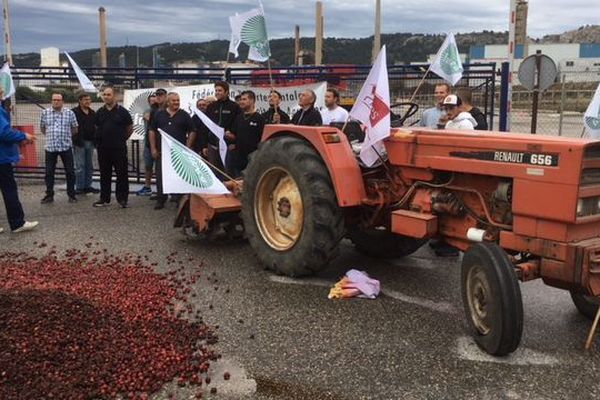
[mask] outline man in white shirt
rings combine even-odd
[[[323,125],[327,126],[334,122],[338,122],[345,123],[347,120],[349,115],[348,111],[343,108],[339,106],[339,102],[340,98],[339,93],[336,89],[330,88],[326,91],[325,99],[325,103],[326,109],[322,110],[321,113]]]

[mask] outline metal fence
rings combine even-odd
[[[355,99],[369,72],[371,66],[320,66],[316,67],[290,67],[274,69],[270,75],[268,70],[260,68],[149,69],[145,68],[123,69],[104,69],[92,68],[84,70],[92,81],[112,84],[123,90],[130,89],[179,86],[208,83],[224,79],[231,83],[253,86],[269,86],[272,78],[276,86],[288,86],[325,81],[339,90],[343,99]],[[21,177],[42,178],[44,173],[45,141],[39,130],[39,121],[42,110],[50,107],[49,100],[51,93],[57,91],[65,93],[65,107],[76,107],[76,94],[80,86],[76,77],[70,68],[14,68],[13,77],[18,87],[17,101],[14,107],[13,124],[17,126],[32,126],[39,139],[35,144],[26,149],[23,163],[16,169]],[[465,65],[465,73],[460,85],[470,87],[473,91],[474,104],[482,110],[488,119],[490,129],[494,129],[496,122],[495,112],[497,104],[496,64]],[[428,66],[388,66],[392,104],[410,100]],[[433,93],[435,85],[443,81],[430,73],[413,100],[421,106],[419,112],[406,121],[406,125],[418,124],[423,110],[435,105]],[[140,183],[143,178],[143,167],[140,162],[142,149],[139,142],[130,142],[130,178]],[[95,99],[92,106],[95,110],[101,106],[99,99]],[[64,174],[63,169],[57,168],[57,174]]]
[[[582,70],[580,71],[571,71],[559,74],[557,82],[539,96],[539,109],[537,129],[537,134],[573,137],[580,137],[584,136],[583,116],[600,82],[600,73]],[[511,130],[521,132],[531,132],[532,106],[532,93],[520,86],[516,86],[513,90],[513,107],[511,118]]]

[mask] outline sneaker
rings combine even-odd
[[[101,200],[100,200],[93,203],[93,207],[105,207],[110,205],[110,203],[109,202],[105,202]]]
[[[53,196],[47,195],[41,200],[42,205],[43,204],[48,204],[53,202],[54,201]]]
[[[85,193],[89,193],[96,194],[100,193],[100,190],[93,187],[87,187],[89,188],[85,188],[84,191]]]
[[[38,221],[25,221],[25,223],[20,227],[12,231],[12,233],[19,233],[29,231],[35,229],[38,225],[39,224]]]
[[[152,194],[152,190],[150,187],[144,186],[136,192],[136,195],[139,196],[149,196]]]
[[[73,197],[69,197],[68,202],[71,203],[77,203],[78,200],[77,199],[75,196],[71,196]]]
[[[128,203],[125,201],[120,201],[118,202],[122,209],[123,208],[128,208]]]

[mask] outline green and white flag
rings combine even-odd
[[[12,77],[9,64],[5,63],[0,71],[0,86],[4,92],[4,96],[3,100],[10,97],[14,94],[16,90]]]
[[[589,132],[591,137],[595,139],[600,139],[600,84],[595,93],[594,97],[588,107],[584,116],[584,124],[586,128]]]
[[[463,72],[463,68],[460,56],[453,33],[449,33],[438,52],[434,61],[430,66],[430,70],[453,86],[462,78]]]
[[[186,194],[190,193],[211,194],[227,194],[231,193],[215,175],[199,155],[179,142],[162,130],[158,129],[161,135],[161,163],[162,169],[163,191],[166,194]]]
[[[230,17],[230,23],[232,30],[232,42],[230,45],[230,52],[237,53],[237,47],[239,44],[234,42],[238,39],[249,46],[249,50],[248,59],[260,62],[266,62],[271,56],[266,25],[265,15],[262,4],[259,4],[259,8],[253,9],[245,13],[235,15]]]

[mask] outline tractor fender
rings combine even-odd
[[[293,136],[306,140],[319,154],[327,166],[334,187],[339,207],[345,207],[359,206],[366,197],[366,192],[359,164],[347,138],[340,130],[334,127],[316,127],[289,125],[267,125],[263,131],[262,142],[281,136]],[[326,143],[323,134],[337,134],[340,140],[336,143]]]

